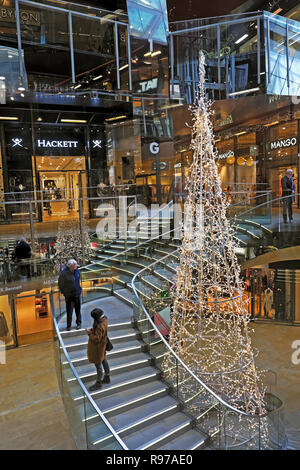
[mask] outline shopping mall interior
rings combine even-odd
[[[102,450],[101,456],[117,451],[130,457],[130,451],[190,453],[197,450],[300,451],[300,4],[299,0],[234,0],[210,2],[167,0],[0,0],[0,450]]]

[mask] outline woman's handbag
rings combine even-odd
[[[110,340],[108,336],[107,338],[106,349],[106,351],[111,351],[113,349],[113,345]]]

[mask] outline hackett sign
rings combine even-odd
[[[289,147],[294,146],[297,144],[297,139],[296,137],[292,137],[292,138],[283,139],[271,142],[270,145],[270,149],[272,150],[284,147],[285,148]]]
[[[77,148],[78,144],[78,141],[62,141],[52,140],[38,139],[37,142],[37,147],[42,148]]]

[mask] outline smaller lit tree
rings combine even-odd
[[[87,228],[84,223],[81,231],[79,221],[73,220],[71,221],[63,221],[59,223],[56,245],[56,256],[61,265],[65,264],[70,259],[76,259],[77,263],[85,264],[90,260],[91,252],[91,244]]]

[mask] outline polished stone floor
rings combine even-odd
[[[292,343],[296,340],[300,340],[300,327],[280,325],[261,324],[255,323],[250,323],[254,330],[252,342],[253,346],[259,350],[259,354],[256,363],[264,369],[270,369],[277,373],[277,385],[272,386],[271,392],[277,396],[284,402],[285,408],[285,427],[289,442],[288,448],[300,450],[300,364],[293,364],[292,359],[292,354],[296,351],[292,347]]]
[[[54,360],[53,342],[46,342],[12,349],[6,352],[6,364],[0,364],[0,450],[71,450],[76,448],[64,409],[57,381]]]

